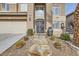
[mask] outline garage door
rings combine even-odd
[[[0,21],[0,33],[26,33],[27,30],[27,26],[26,21]]]

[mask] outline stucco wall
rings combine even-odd
[[[27,21],[0,21],[0,33],[26,33],[27,29],[27,26],[25,25],[27,25],[26,22]]]
[[[64,23],[64,33],[66,30],[66,17],[64,16],[53,16],[53,21],[62,21],[60,22]],[[53,27],[53,34],[59,37],[62,32],[62,29],[61,28],[57,29],[54,29]],[[61,26],[61,25],[60,24],[60,26]]]

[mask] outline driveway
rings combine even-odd
[[[0,34],[0,55],[2,53],[10,47],[17,41],[21,39],[25,34]]]

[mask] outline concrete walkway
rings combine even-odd
[[[2,53],[10,47],[17,41],[21,39],[25,34],[0,34],[0,55]]]

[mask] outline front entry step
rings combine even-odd
[[[44,37],[45,38],[46,37],[46,33],[35,33],[34,36],[36,38],[43,38]]]
[[[46,33],[36,33],[33,35],[38,36],[46,36]]]

